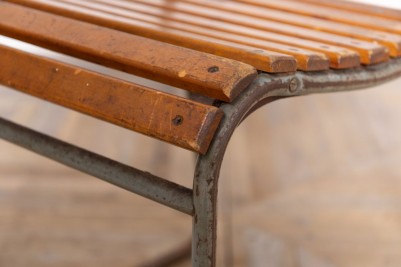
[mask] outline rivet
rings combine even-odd
[[[215,73],[219,71],[219,67],[217,66],[211,66],[213,67],[209,67],[208,70],[209,73]]]
[[[184,119],[183,118],[181,115],[177,115],[172,121],[174,125],[178,126],[182,124]]]
[[[291,79],[291,80],[289,84],[289,91],[293,93],[297,91],[299,86],[298,80],[295,78]]]

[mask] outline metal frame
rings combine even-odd
[[[282,98],[318,93],[353,90],[371,87],[395,78],[401,76],[401,59],[395,59],[383,64],[349,70],[333,70],[322,72],[300,72],[279,75],[259,74],[258,78],[232,103],[214,103],[226,113],[206,155],[199,155],[194,175],[194,182],[192,190],[137,169],[122,164],[18,125],[0,118],[0,137],[10,142],[74,168],[135,193],[185,213],[193,217],[192,250],[192,265],[198,267],[210,267],[216,265],[216,237],[218,180],[225,152],[231,137],[237,126],[253,112],[263,105]],[[177,258],[183,255],[177,254]]]

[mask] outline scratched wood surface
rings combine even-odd
[[[272,51],[266,51],[262,49],[255,50],[254,47],[243,45],[203,36],[157,26],[141,21],[133,20],[128,20],[123,17],[101,12],[91,9],[80,8],[78,13],[76,7],[68,5],[62,2],[36,1],[22,1],[13,1],[16,3],[66,16],[85,21],[121,30],[138,35],[181,46],[214,54],[248,63],[263,71],[272,72],[290,72],[296,70],[296,62],[293,57]]]
[[[271,104],[253,115],[238,130],[229,148],[221,181],[221,196],[227,197],[232,194],[232,201],[220,201],[222,223],[220,237],[229,242],[227,213],[233,208],[234,250],[235,263],[231,264],[223,256],[229,254],[220,248],[219,254],[220,266],[266,266],[293,267],[297,266],[338,267],[397,267],[401,265],[401,172],[399,166],[401,158],[401,93],[399,80],[371,90],[287,99]],[[0,142],[0,265],[20,267],[73,266],[135,266],[187,241],[190,231],[190,218],[80,173],[73,171],[4,142]],[[10,90],[0,89],[0,115],[110,157],[166,177],[187,186],[192,184],[193,155],[189,152],[32,98]],[[185,261],[179,267],[190,266]]]
[[[298,69],[311,71],[327,68],[328,64],[332,68],[351,68],[358,65],[358,61],[363,64],[375,64],[388,60],[389,56],[397,58],[400,54],[401,38],[398,31],[394,29],[393,24],[380,20],[377,26],[372,26],[377,18],[357,13],[345,14],[343,10],[312,6],[307,3],[296,3],[292,6],[292,1],[261,1],[253,0],[216,2],[208,0],[201,1],[189,0],[172,1],[154,0],[117,0],[112,2],[103,0],[90,0],[86,1],[72,0],[55,1],[51,0],[7,0],[7,1],[79,19],[167,42],[228,57],[234,58],[225,46],[233,47],[244,46],[248,48],[260,49],[268,53],[279,53],[294,57],[298,63]],[[240,59],[237,55],[236,59],[249,63],[261,70],[272,72],[266,68],[260,68],[261,62],[257,60],[250,61],[248,57]],[[325,55],[328,62],[324,63],[320,55]],[[364,21],[357,23],[362,15]],[[207,43],[200,46],[199,41]],[[321,10],[324,15],[317,15]]]
[[[137,75],[228,102],[236,96],[252,82],[256,75],[256,71],[252,66],[239,62],[183,48],[121,32],[31,9],[10,3],[0,2],[0,34],[8,36],[35,44],[56,51],[98,63],[102,65],[115,68]],[[212,67],[218,70],[210,71]]]

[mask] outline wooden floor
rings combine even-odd
[[[219,266],[290,267],[401,267],[401,80],[373,89],[353,92],[310,96],[284,100],[271,104],[256,113],[238,129],[229,149],[221,178],[220,231]],[[4,142],[0,140],[0,266],[24,267],[69,266],[136,266],[188,241],[191,229],[191,220],[187,216],[163,207]],[[0,92],[0,112],[2,116],[123,162],[171,179],[187,186],[192,186],[193,157],[191,153],[128,131],[46,103],[1,87]],[[235,263],[230,262],[230,244],[232,244]],[[179,266],[190,266],[187,261]]]

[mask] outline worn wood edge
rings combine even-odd
[[[234,34],[242,37],[242,38],[241,43],[248,45],[252,44],[252,39],[257,39],[257,42],[261,41],[265,41],[269,44],[277,43],[277,46],[289,46],[298,49],[303,50],[308,53],[313,51],[316,55],[324,54],[326,57],[331,59],[330,63],[330,67],[337,68],[350,68],[360,66],[359,54],[352,50],[337,46],[338,51],[332,51],[324,46],[333,46],[327,44],[309,40],[307,41],[315,44],[316,46],[308,46],[305,44],[297,43],[296,37],[287,36],[281,35],[285,38],[292,38],[292,42],[277,39],[265,38],[263,31],[259,30],[261,35],[252,34],[248,34],[243,31],[239,32],[232,30],[227,30],[221,27],[214,27],[214,24],[207,23],[207,25],[194,23],[188,18],[193,16],[195,20],[200,19],[205,21],[205,18],[198,17],[188,13],[176,12],[178,13],[167,13],[170,14],[182,14],[187,18],[181,19],[174,16],[170,17],[169,15],[164,16],[160,16],[164,20],[169,21],[169,23],[165,23],[167,27],[172,27],[176,25],[180,28],[180,25],[189,25],[192,27],[207,29],[212,29],[212,31]],[[95,0],[93,4],[98,4],[103,8],[95,8],[102,12],[118,15],[115,11],[103,11],[109,5],[117,9],[123,9],[126,4],[133,4],[157,10],[160,8],[159,7],[146,5],[141,2],[126,2],[110,3],[104,0]],[[298,59],[299,68],[306,71],[310,68],[309,64],[304,59],[302,62],[302,56],[292,51],[280,51],[280,48],[277,48],[277,52],[289,54]],[[182,0],[181,2],[198,5],[202,7],[209,7],[215,9],[214,6],[222,7],[222,5],[216,4],[213,2],[204,1]],[[152,18],[159,17],[156,13],[152,12],[142,12],[142,8],[137,10],[133,7],[127,8],[127,10]],[[349,57],[351,56],[359,56],[348,60],[342,60],[343,57]],[[81,9],[82,5],[73,2],[70,4],[79,6]],[[317,71],[319,67],[314,66],[311,70],[313,71]],[[263,47],[268,50],[275,50],[276,48]],[[238,27],[244,28],[250,28],[239,24]],[[231,24],[219,20],[218,24],[224,23]],[[324,64],[320,64],[322,69],[326,67]],[[348,51],[348,53],[344,53],[339,49]],[[269,34],[280,35],[277,33],[271,33]],[[154,24],[158,22],[150,22]],[[247,40],[247,42],[243,41],[242,40]],[[222,10],[226,10],[224,7]],[[238,13],[236,10],[234,13]],[[316,45],[322,45],[319,47]],[[82,6],[87,6],[87,4]]]
[[[358,40],[354,38],[357,42],[364,42],[368,45],[372,46],[371,48],[361,47],[357,47],[351,43],[346,44],[346,43],[341,44],[337,43],[334,39],[330,41],[324,41],[330,44],[350,49],[359,53],[361,57],[361,63],[367,65],[380,63],[388,60],[388,52],[387,48],[377,43]],[[264,7],[264,5],[271,2],[267,2],[252,0],[239,0],[239,2],[243,2],[246,4],[254,4],[258,6]],[[154,6],[158,6],[165,5],[159,0],[158,0],[156,4],[151,1],[139,0],[134,1],[139,2],[146,5]],[[290,25],[285,23],[279,22],[273,22],[275,23],[286,24],[284,25],[318,33],[318,31],[311,29],[298,26]],[[171,6],[166,5],[165,7],[173,12],[178,8],[173,5]],[[350,37],[340,35],[331,33],[326,33],[322,32],[322,33],[331,35],[350,39]],[[313,41],[318,41],[322,42],[322,38],[318,39],[310,36],[306,39]],[[257,24],[253,26],[265,31],[262,21],[259,28]],[[236,21],[235,23],[244,26],[249,26],[249,24],[241,22]],[[189,11],[187,8],[185,12],[197,15],[196,11]],[[201,13],[200,16],[209,18],[209,14]],[[248,15],[238,14],[244,17],[243,21],[246,21],[245,17],[251,17]],[[192,3],[182,2],[178,1],[178,4],[194,4]],[[233,21],[230,19],[225,19],[223,20],[230,23]],[[295,37],[302,38],[302,37],[295,35],[290,33],[290,35]],[[283,34],[283,33],[273,30],[272,32]],[[226,11],[220,10],[218,12],[224,12]],[[203,4],[197,4],[201,6]],[[216,10],[212,8],[208,9]],[[265,19],[264,21],[268,23]]]
[[[347,69],[351,68],[358,67],[361,65],[361,59],[359,54],[355,52],[356,53],[344,55],[341,57],[337,57],[332,61],[334,62],[330,67],[334,69]]]
[[[46,48],[88,60],[127,72],[147,78],[153,77],[162,82],[187,90],[207,95],[214,98],[228,102],[232,101],[231,96],[231,90],[238,91],[244,90],[252,81],[257,74],[256,68],[248,64],[216,55],[214,55],[162,42],[156,40],[146,39],[146,41],[162,44],[174,50],[175,49],[182,54],[195,55],[206,60],[202,65],[219,66],[220,64],[223,74],[218,73],[216,74],[208,72],[208,67],[205,66],[202,77],[195,72],[191,72],[181,75],[182,70],[177,66],[176,74],[172,73],[174,71],[167,71],[166,76],[162,73],[158,74],[153,71],[139,69],[138,67],[125,62],[125,60],[107,59],[103,56],[93,54],[90,46],[87,50],[71,49],[66,49],[56,40],[48,40],[47,37],[37,37],[23,31],[16,31],[12,26],[0,24],[0,32],[4,35],[41,46]],[[34,17],[38,17],[60,21],[67,24],[72,22],[76,26],[82,25],[82,27],[99,27],[98,30],[105,34],[108,32],[115,37],[119,35],[131,38],[146,38],[121,32],[105,27],[71,19],[30,8],[12,4],[0,2],[3,7],[23,12],[30,12]],[[203,81],[203,76],[206,80]],[[162,70],[166,68],[159,68]]]
[[[222,111],[216,107],[204,104],[158,91],[150,88],[127,82],[91,71],[19,50],[5,46],[0,45],[0,56],[3,60],[0,63],[4,72],[0,71],[0,83],[17,90],[97,118],[131,130],[135,131],[198,153],[206,153],[207,149],[223,115]],[[188,131],[184,130],[171,131],[171,127],[182,127],[187,124],[176,123],[170,118],[169,123],[170,133],[166,133],[167,125],[154,125],[151,120],[148,125],[134,117],[130,118],[124,111],[124,103],[112,103],[115,92],[106,99],[100,99],[95,97],[107,97],[105,93],[101,94],[99,86],[91,91],[95,94],[94,100],[85,98],[84,89],[94,87],[96,83],[107,86],[107,90],[118,90],[126,95],[127,99],[132,99],[123,90],[134,92],[141,95],[145,92],[155,97],[157,101],[161,99],[175,107],[178,115],[182,114],[181,120],[185,123],[190,121],[191,125],[185,126]],[[79,101],[63,98],[63,92],[58,94],[54,90],[52,95],[42,91],[52,90],[51,83],[61,84],[66,86],[64,76],[57,78],[57,74],[64,75],[79,76],[81,82],[74,82],[75,88],[80,88]],[[45,84],[40,84],[41,88],[34,89],[33,79],[23,81],[14,74],[7,74],[6,69],[10,70],[10,64],[6,64],[11,60],[16,60],[11,71],[17,74],[18,64],[24,64],[24,68],[32,69],[32,75],[39,78],[38,73],[45,73],[46,68],[49,81]],[[168,110],[157,109],[152,111],[157,113],[159,117],[167,116]],[[105,110],[119,106],[121,113],[115,111],[113,115]],[[128,108],[133,108],[136,104],[132,102]],[[134,116],[138,116],[138,110]],[[28,65],[29,61],[34,63]],[[107,102],[105,107],[103,101]],[[37,64],[43,68],[38,68]],[[196,119],[190,117],[194,115]],[[154,116],[153,112],[150,116]]]
[[[376,42],[388,48],[391,57],[396,57],[400,56],[401,50],[401,36],[399,35],[377,30],[370,31],[371,33],[375,33],[376,37],[373,35],[367,36],[357,31],[364,30],[369,31],[369,30],[360,26],[350,25],[345,25],[351,28],[349,32],[339,31],[335,30],[334,28],[309,26],[309,25],[305,26],[302,24],[291,22],[281,20],[270,17],[266,17],[262,15],[258,15],[255,17],[263,19],[270,20],[281,23],[285,23],[299,27],[303,27],[327,33],[336,34],[340,36],[348,37],[358,39],[362,41]],[[227,2],[227,4],[233,4],[233,6],[227,7],[223,5],[219,5],[212,1],[181,0],[181,1],[189,4],[193,4],[205,7],[216,9],[216,8],[224,11],[241,14],[242,15],[248,16],[250,12],[244,12],[235,8],[235,5],[244,5],[252,8],[256,8],[258,7],[249,3],[234,1],[236,2]],[[300,16],[301,17],[306,15],[296,14],[292,12],[280,10],[273,10],[278,12],[287,13],[290,15]],[[331,21],[331,23],[342,25],[346,24],[337,22]],[[310,1],[314,3],[318,3],[322,1],[316,0]],[[341,66],[335,67],[333,68],[346,68]],[[311,18],[318,20],[320,18]],[[307,2],[309,0],[303,0]],[[303,48],[308,48],[306,46]],[[337,1],[333,1],[332,3]],[[321,19],[320,20],[325,21]],[[314,50],[310,48],[309,49]]]
[[[295,59],[291,56],[274,52],[266,51],[262,49],[256,49],[252,47],[244,45],[237,45],[233,48],[241,48],[240,53],[234,54],[231,53],[226,50],[212,49],[205,50],[206,45],[210,43],[210,42],[201,39],[202,44],[194,47],[185,47],[214,54],[222,57],[229,58],[249,64],[262,71],[273,73],[291,72],[296,71],[297,68]],[[44,4],[40,2],[21,0],[8,0],[6,1],[24,6],[33,8],[59,15],[92,23],[106,27],[110,27],[110,23],[113,24],[113,28],[126,32],[158,40],[156,36],[152,33],[144,34],[145,32],[140,33],[133,31],[132,27],[121,22],[98,17],[87,14],[84,16],[82,13],[71,10],[67,10],[54,6]],[[221,40],[216,46],[221,48],[226,47],[231,47],[230,43]],[[183,47],[185,45],[179,41],[170,39],[166,42]],[[197,36],[193,34],[189,34],[190,38],[198,40]],[[180,31],[172,30],[170,31],[179,35]],[[260,60],[262,56],[266,60]]]

